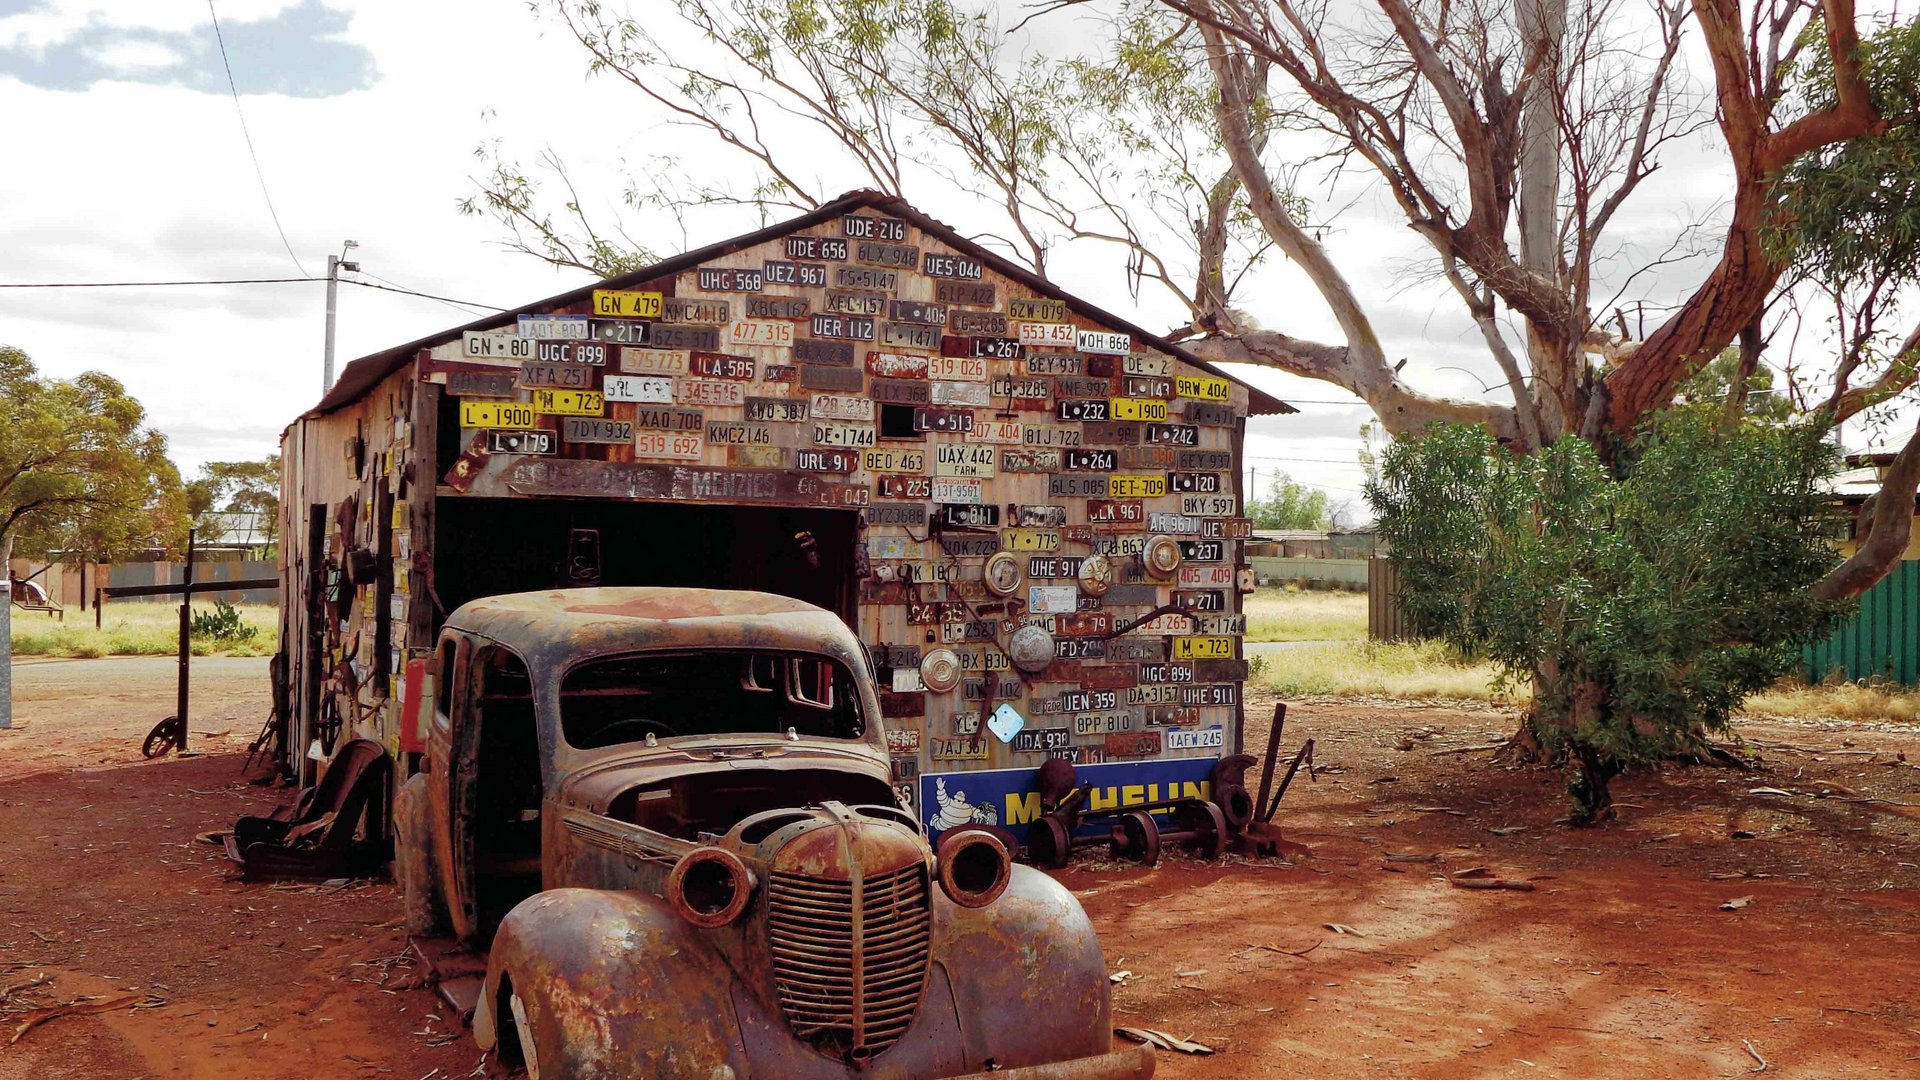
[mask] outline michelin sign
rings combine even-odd
[[[1006,826],[1023,839],[1027,825],[1041,816],[1037,767],[920,775],[920,805],[930,834],[969,824]],[[1077,785],[1087,789],[1086,813],[1119,810],[1129,806],[1182,797],[1211,798],[1210,780],[1217,758],[1185,758],[1181,759],[1076,766]]]

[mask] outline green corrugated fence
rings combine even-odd
[[[1835,671],[1850,681],[1882,676],[1907,685],[1920,681],[1920,561],[1902,561],[1894,571],[1860,597],[1858,612],[1825,640],[1803,649],[1807,680],[1819,683]]]

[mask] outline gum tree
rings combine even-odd
[[[41,377],[26,352],[0,345],[0,563],[9,566],[15,552],[38,558],[58,555],[103,559],[145,546],[175,549],[184,542],[187,516],[178,470],[167,457],[165,436],[145,426],[145,410],[115,379],[93,371],[68,380]],[[11,604],[0,609],[0,728],[11,725]]]
[[[636,16],[593,0],[552,0],[540,9],[583,46],[590,68],[630,89],[652,117],[689,128],[721,151],[714,173],[657,165],[625,192],[625,207],[684,216],[706,207],[813,208],[842,187],[868,185],[983,223],[978,235],[1044,275],[1065,245],[1114,245],[1126,253],[1130,281],[1167,287],[1188,313],[1169,333],[1211,360],[1268,366],[1334,384],[1364,399],[1387,435],[1408,440],[1437,424],[1474,426],[1515,461],[1548,452],[1621,485],[1679,429],[1655,432],[1689,379],[1729,352],[1734,398],[1771,369],[1805,447],[1851,419],[1884,415],[1920,374],[1920,329],[1899,325],[1916,276],[1914,26],[1863,19],[1849,0],[1063,0],[1030,6],[1011,27],[983,0],[673,0]],[[1376,317],[1325,239],[1329,212],[1301,195],[1313,181],[1387,205],[1426,251],[1420,271],[1472,321],[1502,382],[1483,400],[1423,392],[1384,346]],[[570,183],[559,214],[539,209],[566,172],[556,157],[528,171],[494,145],[466,210],[498,216],[520,247],[560,263],[605,271],[626,251],[620,226],[586,215]],[[1582,686],[1577,667],[1534,656],[1538,741],[1598,754],[1578,779],[1597,807],[1617,760],[1582,714],[1628,724],[1658,723],[1606,680]],[[1815,601],[1852,599],[1886,574],[1906,546],[1920,467],[1920,437],[1900,449],[1852,559],[1799,589]],[[1342,340],[1316,341],[1254,321],[1241,307],[1247,270],[1276,251],[1304,275]],[[1644,210],[1663,171],[1685,167],[1682,144],[1708,143],[1726,181],[1717,212],[1649,229]],[[1751,425],[1728,423],[1688,435],[1709,470],[1733,469]],[[1627,313],[1626,294],[1654,277],[1674,302]],[[1811,526],[1798,510],[1764,500],[1799,537]],[[1054,49],[1027,33],[1031,21],[1054,21]],[[1401,510],[1451,514],[1416,497]],[[1812,451],[1788,459],[1820,471]]]

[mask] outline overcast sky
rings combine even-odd
[[[615,82],[587,79],[580,47],[530,16],[521,0],[406,2],[358,0],[217,0],[245,122],[288,244],[283,246],[250,158],[204,0],[0,0],[0,116],[6,117],[8,150],[0,174],[0,283],[319,276],[347,238],[371,280],[506,308],[588,281],[500,247],[497,225],[455,213],[481,168],[472,151],[495,136],[527,157],[550,145],[568,157],[590,206],[613,203],[623,165],[686,150],[685,140]],[[324,286],[305,283],[160,289],[0,289],[0,341],[21,347],[54,376],[101,369],[129,384],[190,474],[203,461],[255,458],[274,450],[281,429],[320,395]],[[1405,376],[1425,390],[1479,393],[1496,375],[1455,300],[1400,282],[1416,242],[1388,208],[1363,199],[1343,213],[1327,244],[1367,301],[1392,354],[1412,358]],[[1262,369],[1240,369],[1248,380],[1300,404],[1301,415],[1255,422],[1248,455],[1263,475],[1279,468],[1357,504],[1362,473],[1354,460],[1367,410],[1338,389]],[[476,313],[408,295],[341,288],[338,363],[469,320]],[[1711,205],[1723,185],[1709,139],[1681,148],[1658,193],[1622,218],[1622,229],[1659,236]],[[1050,270],[1060,285],[1152,328],[1175,325],[1180,311],[1151,294],[1130,298],[1118,256],[1087,250],[1059,260]],[[1261,322],[1300,336],[1337,342],[1337,329],[1296,271],[1277,263],[1241,293]],[[670,253],[683,243],[667,221],[631,218],[652,246]],[[686,241],[702,246],[752,223],[695,222]],[[922,199],[922,210],[965,226],[971,209]],[[1324,191],[1328,205],[1346,205],[1350,192]]]

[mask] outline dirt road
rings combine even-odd
[[[1297,702],[1286,742],[1318,738],[1321,775],[1295,783],[1281,821],[1316,852],[1310,860],[1203,864],[1172,856],[1156,870],[1092,862],[1065,873],[1098,924],[1111,970],[1132,972],[1114,987],[1116,1020],[1187,1035],[1217,1049],[1211,1058],[1161,1054],[1162,1077],[1736,1076],[1759,1068],[1788,1077],[1920,1075],[1920,847],[1920,769],[1920,731],[1775,723],[1747,725],[1746,736],[1771,747],[1759,772],[1688,768],[1622,780],[1618,823],[1578,834],[1553,823],[1562,808],[1556,776],[1490,767],[1487,752],[1454,753],[1501,735],[1510,721],[1491,710]],[[240,782],[238,754],[265,712],[263,660],[195,661],[196,720],[203,757],[148,763],[138,759],[137,739],[173,705],[169,659],[21,664],[17,730],[0,733],[0,1012],[89,995],[132,1001],[103,1013],[50,1020],[8,1047],[0,1029],[0,1079],[466,1077],[481,1056],[404,963],[390,886],[248,886],[229,880],[219,851],[193,838],[285,796]],[[1446,875],[1479,867],[1533,891],[1455,889]]]

